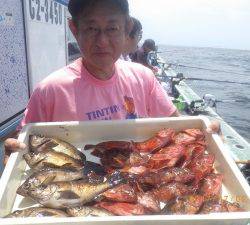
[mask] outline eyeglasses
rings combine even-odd
[[[83,28],[84,34],[85,36],[90,38],[94,38],[101,34],[102,33],[103,33],[107,36],[111,38],[117,37],[121,35],[124,30],[125,29],[123,29],[118,26],[111,26],[104,29],[99,28],[95,27],[90,27],[92,26],[88,27],[84,29]]]
[[[142,38],[142,30],[138,36],[139,42]]]

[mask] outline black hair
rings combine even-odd
[[[129,35],[131,39],[132,38],[133,38],[135,37],[137,32],[139,31],[139,33],[142,29],[142,26],[139,20],[133,17],[131,17],[131,18],[133,22],[133,27]]]
[[[129,5],[127,0],[70,0],[68,5],[68,9],[72,17],[73,22],[76,24],[78,23],[79,15],[80,15],[87,9],[89,9],[95,7],[98,3],[102,3],[104,2],[108,4],[116,6],[121,12],[122,13],[127,16],[129,15]]]
[[[153,51],[155,51],[156,50],[155,41],[151,39],[146,39],[143,44],[143,47],[146,47],[152,50]]]

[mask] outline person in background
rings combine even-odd
[[[120,58],[127,61],[132,61],[130,57],[133,53],[135,53],[138,48],[138,44],[142,37],[142,26],[139,20],[133,17],[131,17],[133,23],[133,27],[127,39],[125,44],[124,51],[121,56]]]
[[[157,49],[155,43],[155,41],[151,39],[146,39],[143,44],[142,47],[138,49],[135,53],[133,57],[133,62],[136,62],[141,64],[149,68],[154,72],[157,72],[155,67],[151,65],[150,64],[148,59],[149,53],[153,51],[154,53]]]

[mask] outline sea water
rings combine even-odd
[[[160,54],[164,60],[169,63],[174,63],[173,68],[183,73],[185,77],[204,79],[204,81],[200,80],[187,80],[186,83],[201,97],[208,93],[214,95],[217,100],[225,101],[217,104],[217,113],[242,136],[249,142],[250,140],[250,51],[246,50],[234,50],[230,49],[208,48],[186,47],[160,45],[159,48]],[[181,66],[176,66],[177,63]]]

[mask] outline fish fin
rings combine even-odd
[[[86,161],[86,157],[84,153],[79,150],[78,151],[78,155],[80,156],[81,160],[79,160],[85,163]]]
[[[46,185],[54,181],[56,177],[57,176],[48,176],[42,183],[42,185]]]
[[[83,169],[85,175],[90,174],[88,173],[93,172],[97,174],[98,175],[104,176],[106,175],[105,168],[101,165],[100,164],[89,161],[86,161],[85,165]]]
[[[44,148],[47,148],[53,150],[54,147],[58,146],[58,143],[55,143],[53,139],[49,139],[49,141],[48,141],[44,144]]]
[[[93,201],[100,202],[106,199],[105,196],[104,196],[101,194],[97,196],[93,199],[95,200]]]
[[[44,145],[41,146],[34,151],[38,153],[41,152],[47,152],[54,151],[53,148],[50,148]]]
[[[40,217],[38,216],[43,217],[52,217],[56,215],[55,213],[50,212],[46,211],[46,209],[43,211],[39,212],[37,216]]]
[[[60,195],[59,199],[78,199],[81,197],[74,192],[69,190],[70,191],[59,191]]]
[[[73,166],[72,165],[71,163],[67,163],[63,165],[59,168],[70,169],[75,170],[73,169],[77,170],[77,168]]]
[[[88,144],[86,146],[85,144],[84,150],[88,150],[92,149],[96,147],[96,145]]]
[[[101,158],[105,156],[104,151],[102,151],[98,148],[94,148],[92,152],[90,154],[96,157]]]
[[[46,168],[50,169],[54,169],[59,168],[61,167],[57,166],[54,164],[46,162],[43,162],[43,166],[45,169],[46,171]]]
[[[24,178],[26,179],[31,176],[34,172],[31,168],[29,169],[28,169],[25,171],[24,172],[25,177]]]

